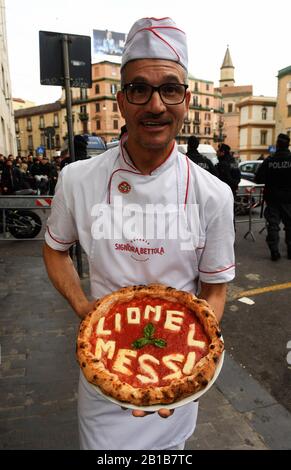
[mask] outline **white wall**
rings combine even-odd
[[[240,123],[243,124],[247,122],[248,120],[248,109],[250,109],[246,106],[240,108]]]
[[[242,128],[244,129],[240,129],[240,148],[242,149],[247,147],[247,128]]]
[[[16,144],[15,131],[14,116],[12,102],[12,96],[10,79],[8,57],[6,31],[5,8],[4,0],[0,0],[0,152],[7,156],[9,153],[16,155]]]

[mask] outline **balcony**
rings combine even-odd
[[[80,121],[88,121],[89,119],[89,114],[87,113],[79,113],[79,117]]]

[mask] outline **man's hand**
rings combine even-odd
[[[163,418],[167,418],[173,414],[174,412],[174,410],[170,410],[163,408],[162,408],[158,410],[158,414]],[[134,410],[133,409],[132,414],[134,417],[144,417],[148,415],[155,413],[153,412],[147,412],[140,410]]]
[[[79,307],[77,312],[77,309],[76,311],[77,315],[79,316],[81,320],[91,311],[96,308],[95,307],[96,303],[98,299],[94,299],[96,300],[84,302],[84,304]]]

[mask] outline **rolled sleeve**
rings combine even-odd
[[[48,219],[45,235],[45,241],[51,248],[60,251],[67,251],[78,239],[78,235],[74,218],[68,205],[64,188],[64,170],[60,173],[56,188],[55,194],[53,199],[51,213]]]
[[[235,267],[234,244],[235,236],[233,218],[233,196],[229,190],[229,196],[227,197],[226,202],[219,211],[216,212],[211,219],[208,226],[205,246],[202,253],[199,264],[199,276],[200,280],[206,283],[222,283],[231,281],[235,276]]]

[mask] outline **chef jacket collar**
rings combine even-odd
[[[138,174],[141,174],[139,170],[135,166],[128,153],[125,147],[126,142],[129,134],[124,134],[119,144],[119,163],[122,168],[126,169]],[[177,143],[174,141],[173,145],[169,154],[163,163],[158,166],[155,169],[151,171],[150,176],[160,174],[165,171],[171,166],[175,164],[178,156]]]

